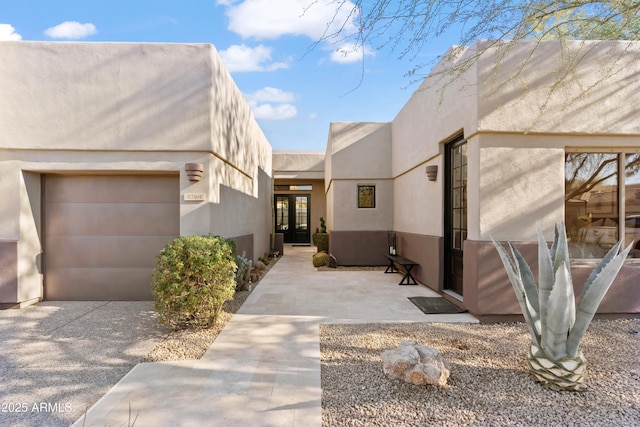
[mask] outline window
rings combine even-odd
[[[375,185],[358,185],[358,208],[375,208]]]
[[[277,191],[312,191],[313,187],[311,184],[297,185],[284,184],[284,185],[280,184],[276,184],[275,186],[274,184],[274,190]]]
[[[622,237],[624,247],[632,243],[639,251],[632,251],[631,258],[640,256],[640,201],[636,196],[640,188],[640,153],[629,153],[567,152],[565,158],[565,220],[572,258],[602,258],[611,247]]]
[[[307,230],[308,228],[307,218],[308,218],[308,196],[296,196],[295,206],[296,208],[295,212],[296,216],[296,230],[298,231]]]
[[[275,217],[276,225],[276,231],[287,231],[289,228],[289,196],[282,196],[276,195],[276,207],[275,205],[276,212],[276,219]]]

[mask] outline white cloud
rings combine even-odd
[[[294,105],[290,104],[284,104],[274,105],[267,103],[263,104],[257,105],[252,105],[252,110],[256,119],[269,120],[283,120],[292,118],[297,116],[297,109]]]
[[[45,35],[51,38],[62,39],[80,39],[97,33],[96,27],[90,23],[80,24],[79,22],[71,21],[67,21],[56,26],[51,27],[44,31]]]
[[[337,2],[333,0],[245,0],[239,3],[226,0],[219,0],[218,4],[226,5],[229,22],[228,29],[238,34],[244,38],[269,39],[276,39],[284,35],[304,35],[316,41],[325,36],[329,36],[342,30],[348,34],[356,29],[354,22],[359,13],[354,3],[348,0]]]
[[[252,48],[243,44],[241,45],[231,45],[227,50],[220,51],[220,55],[227,69],[232,72],[267,71],[274,71],[279,69],[288,68],[288,64],[283,62],[272,62],[271,57],[271,48],[261,45]]]
[[[277,88],[270,87],[266,87],[246,96],[249,101],[262,102],[267,102],[288,103],[293,102],[296,96],[291,92],[287,92]]]
[[[315,112],[314,112],[310,114],[309,114],[308,118],[312,120],[314,120],[318,118],[319,116],[319,114]]]
[[[362,61],[364,56],[375,56],[375,51],[367,46],[358,45],[354,44],[344,44],[334,49],[330,57],[333,62],[342,63],[350,63]]]
[[[292,92],[287,92],[277,88],[270,87],[266,87],[251,94],[244,94],[256,118],[264,120],[283,120],[292,118],[297,116],[297,109],[292,103],[296,97]]]
[[[22,36],[16,32],[13,26],[9,24],[0,24],[0,41],[17,41],[22,40]]]

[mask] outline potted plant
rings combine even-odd
[[[317,253],[324,252],[329,253],[329,235],[326,230],[326,224],[324,218],[320,216],[320,230],[316,229],[316,231],[312,237],[313,243],[317,248]]]

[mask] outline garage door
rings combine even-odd
[[[150,281],[156,255],[166,243],[179,235],[179,176],[119,176],[46,175],[44,183],[45,298],[51,300],[152,300]]]

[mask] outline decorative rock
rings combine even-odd
[[[256,271],[252,271],[250,278],[250,282],[253,283],[255,283],[259,281],[260,279],[260,274]]]
[[[266,269],[266,265],[261,261],[260,260],[256,262],[256,267],[258,270],[262,270]]]
[[[338,265],[337,260],[334,256],[330,254],[329,257],[327,264],[328,267],[333,268],[337,268]]]
[[[391,379],[399,379],[417,385],[422,385],[429,384],[441,386],[445,385],[450,373],[444,360],[435,348],[430,347],[421,344],[417,344],[413,341],[403,341],[396,350],[390,350],[384,351],[381,355],[383,362],[383,370],[386,376]]]

